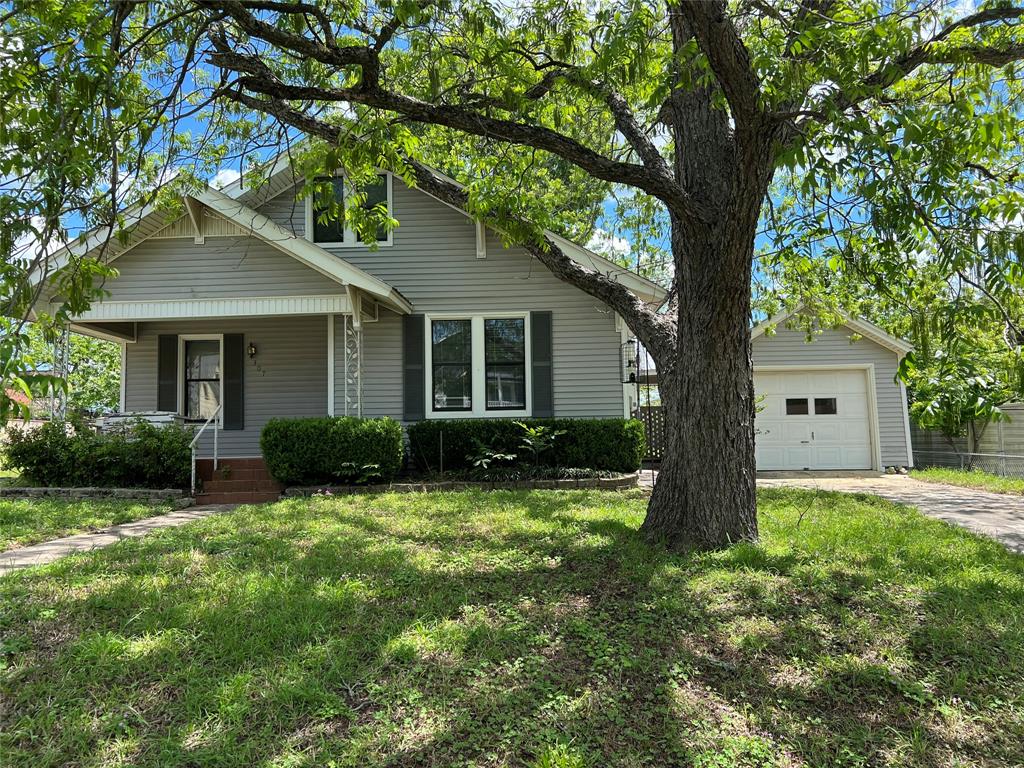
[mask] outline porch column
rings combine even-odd
[[[70,345],[70,327],[65,324],[61,328],[53,344],[53,374],[63,380],[63,387],[59,386],[55,387],[51,390],[51,419],[55,421],[65,421],[67,414],[68,393],[67,386],[69,371]]]
[[[361,323],[351,314],[345,314],[343,318],[344,380],[344,415],[362,417],[362,382],[361,367],[362,335]]]

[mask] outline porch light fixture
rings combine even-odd
[[[253,342],[249,342],[247,349],[247,353],[250,360],[253,360],[257,354],[258,350]]]
[[[620,346],[622,362],[622,383],[635,383],[637,380],[637,343],[635,339],[629,339]]]

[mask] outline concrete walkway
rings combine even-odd
[[[67,555],[104,548],[124,539],[137,538],[162,528],[177,527],[216,514],[234,509],[236,505],[202,505],[91,532],[78,534],[0,553],[0,576],[25,567],[47,564]]]
[[[995,493],[917,480],[908,476],[871,473],[766,472],[758,475],[758,487],[773,487],[786,486],[842,492],[874,494],[889,500],[915,507],[922,513],[991,537],[1001,542],[1011,550],[1024,553],[1024,496]],[[640,481],[642,487],[652,487],[657,473],[644,469]]]

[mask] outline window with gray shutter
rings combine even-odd
[[[554,416],[553,399],[552,321],[552,313],[548,311],[535,311],[530,314],[532,394],[532,416],[537,417],[550,417]]]
[[[424,346],[425,320],[423,314],[403,315],[403,420],[408,421],[418,421],[425,418],[425,395]]]

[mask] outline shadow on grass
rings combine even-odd
[[[1024,756],[1020,701],[1024,696],[1024,565],[999,547],[887,504],[832,495],[785,491],[761,495],[764,542],[717,553],[674,554],[642,543],[636,533],[645,501],[608,493],[473,493],[299,501],[248,509],[0,582],[5,659],[0,745],[15,765],[110,764],[163,765],[381,765],[530,764],[549,751],[593,765],[766,765],[792,760],[817,765],[1019,763]]]

